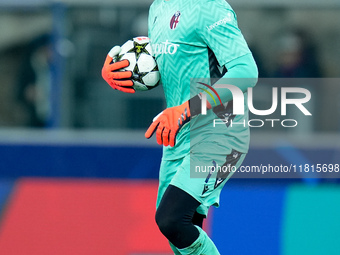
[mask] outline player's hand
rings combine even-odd
[[[113,60],[116,59],[117,55],[119,54],[121,50],[120,46],[114,46],[110,51],[107,56],[102,69],[102,76],[105,81],[114,89],[127,93],[135,93],[135,90],[131,87],[133,86],[133,82],[131,79],[132,75],[133,75],[131,71],[119,71],[119,70],[128,66],[129,66],[129,62],[128,60],[124,60],[112,63]]]
[[[157,143],[166,146],[170,145],[171,147],[175,146],[176,136],[179,131],[183,125],[189,121],[191,117],[189,106],[189,101],[187,101],[180,106],[171,107],[166,109],[154,118],[153,122],[145,133],[145,137],[149,139],[152,135],[156,132]]]

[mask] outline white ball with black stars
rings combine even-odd
[[[117,57],[117,61],[123,60],[125,59],[129,60],[130,64],[128,67],[124,68],[124,70],[132,71],[133,75],[132,79],[134,83],[133,88],[136,90],[144,91],[149,90],[155,87],[159,84],[160,79],[160,75],[157,64],[152,54],[152,50],[149,37],[136,37],[128,41],[121,46],[121,51]]]

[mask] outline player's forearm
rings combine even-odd
[[[249,87],[253,87],[257,84],[258,72],[257,66],[253,57],[252,54],[247,54],[228,63],[226,65],[228,72],[213,86],[217,92],[220,97],[222,102],[224,103],[228,102],[233,99],[232,93],[229,89],[223,88],[218,88],[217,84],[229,85],[233,85],[238,87],[244,94]],[[214,106],[214,99],[217,103],[219,101],[217,95],[213,94],[216,98],[213,99],[209,95],[207,98],[210,104]]]

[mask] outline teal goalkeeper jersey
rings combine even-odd
[[[227,71],[225,67],[228,63],[251,53],[238,27],[236,15],[230,5],[224,0],[155,0],[149,10],[149,35],[154,53],[161,75],[161,80],[166,98],[167,108],[180,105],[193,96],[193,89],[190,89],[191,78],[221,78]],[[163,147],[163,159],[171,160],[183,157],[190,151],[190,146],[197,144],[205,140],[211,141],[217,145],[227,147],[246,153],[249,145],[249,128],[245,125],[239,125],[231,127],[227,125],[220,125],[212,126],[213,120],[224,117],[232,118],[235,123],[245,123],[248,119],[248,107],[245,99],[245,108],[246,114],[233,116],[230,114],[231,104],[220,109],[217,107],[213,110],[209,110],[206,116],[198,115],[182,128],[177,136],[175,147]],[[236,78],[252,78],[250,77],[232,77]]]

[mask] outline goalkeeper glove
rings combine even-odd
[[[157,143],[161,145],[174,147],[176,142],[176,137],[181,128],[193,117],[201,113],[201,99],[200,95],[198,95],[178,106],[172,107],[166,109],[154,118],[153,122],[145,133],[145,137],[149,139],[156,132]],[[211,108],[210,104],[208,104],[208,108]]]
[[[181,105],[173,107],[168,108],[155,117],[153,122],[145,133],[145,137],[149,139],[155,131],[156,133],[157,143],[161,145],[162,144],[166,146],[170,145],[172,148],[175,144],[176,136],[182,126],[190,120],[191,115],[189,105],[189,101],[187,101]]]
[[[129,66],[129,62],[128,60],[124,60],[112,63],[112,61],[116,59],[117,55],[119,54],[121,50],[120,46],[114,46],[110,51],[107,56],[102,69],[102,76],[105,81],[114,89],[127,93],[135,93],[135,91],[132,87],[134,84],[132,80],[130,79],[133,75],[131,71],[118,71],[121,69]]]

